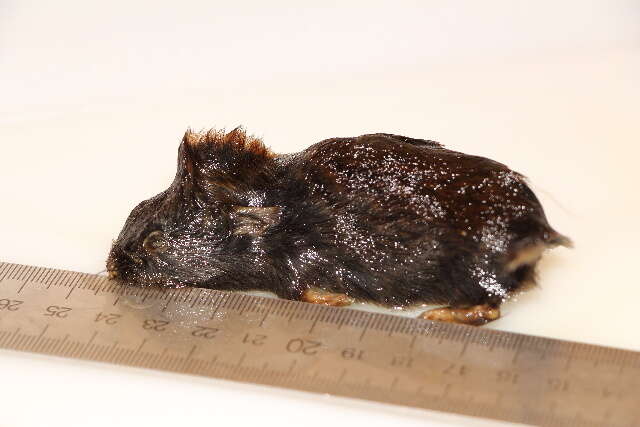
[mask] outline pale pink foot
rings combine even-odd
[[[355,300],[345,294],[333,293],[319,289],[315,288],[310,288],[305,291],[302,296],[301,300],[306,302],[325,305],[334,306],[346,306],[351,305]]]
[[[466,307],[446,307],[429,310],[421,314],[418,318],[422,318],[430,320],[479,326],[500,318],[500,309],[486,304]]]

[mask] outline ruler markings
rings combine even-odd
[[[15,272],[21,267],[21,265],[15,264],[11,264],[11,266],[8,270],[6,276],[5,274],[5,278],[12,279],[14,279]]]
[[[60,271],[52,268],[45,268],[45,274],[39,280],[39,282],[46,285],[46,284],[50,283],[53,277]]]
[[[91,278],[91,275],[90,275],[83,273],[79,273],[75,272],[74,276],[70,282],[69,283],[69,287],[73,287],[75,289],[80,283],[84,283]]]
[[[100,276],[100,280],[96,283],[96,294],[99,292],[104,292],[104,290],[109,284],[109,280],[108,278],[104,276]]]
[[[86,357],[87,360],[101,360],[99,356],[100,356],[102,349],[103,351],[103,346],[102,346],[98,344],[92,343]]]
[[[231,295],[227,301],[225,302],[224,307],[228,310],[232,310],[237,311],[238,307],[238,303],[242,297],[244,295],[235,293]]]
[[[462,329],[456,329],[458,330],[454,330],[450,331],[446,337],[448,341],[458,342],[462,340],[462,336],[466,333],[466,331]]]
[[[273,314],[282,317],[287,317],[287,308],[289,307],[285,302],[285,300],[277,300],[274,304],[273,310]]]
[[[23,334],[18,333],[12,341],[12,347],[18,350],[21,350],[21,346],[23,341],[27,336]]]
[[[58,279],[58,277],[64,272],[61,270],[52,270],[53,272],[46,281],[43,282],[46,286],[48,290],[52,285],[53,284],[55,284]]]
[[[144,359],[144,364],[143,366],[151,368],[155,368],[156,364],[155,361],[159,358],[159,354],[155,352],[147,352],[148,356]]]
[[[57,281],[50,284],[55,286],[62,287],[66,287],[69,279],[73,273],[74,272],[68,271],[64,271],[62,276]]]
[[[18,265],[18,267],[12,274],[13,278],[17,280],[21,280],[21,276],[23,272],[27,267],[26,265]]]
[[[417,340],[419,335],[413,335],[408,345],[409,350],[412,351],[415,345],[416,340]]]
[[[388,324],[384,323],[383,318],[373,316],[369,318],[369,319],[366,326],[367,329],[371,329],[375,331],[382,332],[387,332],[387,328]]]
[[[271,312],[267,311],[262,318],[258,326],[261,327],[263,327],[266,320],[270,313]]]
[[[103,361],[107,361],[109,360],[106,356],[112,347],[111,346],[103,345],[97,345],[98,349],[98,351],[96,354],[96,359],[99,360]]]
[[[108,349],[104,356],[106,360],[114,360],[115,362],[115,358],[113,356],[115,353],[118,343],[119,342],[115,341],[114,342]]]
[[[390,328],[389,326],[387,336],[390,337],[392,336],[395,331],[396,333],[398,323],[397,320],[398,319],[394,319],[389,322]]]
[[[136,352],[137,353],[141,351],[143,347],[147,342],[147,340],[148,339],[144,338],[139,346],[137,347]]]
[[[128,365],[128,361],[130,358],[133,352],[131,349],[121,347],[116,351],[117,355],[115,359],[116,360],[117,360],[119,364],[123,364]]]
[[[44,271],[45,271],[44,275],[36,280],[41,283],[47,284],[52,276],[55,274],[56,270],[51,269],[49,268],[45,268]]]
[[[47,348],[51,346],[52,342],[56,340],[53,338],[44,337],[42,338],[41,338],[39,343],[37,347],[33,348],[31,351],[39,353],[44,353],[44,354],[48,353]]]
[[[174,296],[174,289],[170,289],[165,292],[160,294],[159,297],[159,299],[170,301],[173,296]]]
[[[32,276],[37,268],[38,267],[33,267],[29,268],[27,265],[26,267],[22,273],[21,276],[21,280],[29,281]]]
[[[34,341],[33,345],[35,349],[39,343],[39,342],[44,335],[46,333],[50,326],[49,324],[46,324],[43,329]]]
[[[135,366],[146,367],[148,367],[147,361],[151,354],[145,351],[142,351],[138,353],[138,357],[135,361]]]
[[[79,350],[81,349],[82,343],[81,341],[72,341],[71,344],[68,349],[68,357],[77,358],[80,352]]]
[[[18,290],[17,293],[18,294],[20,294],[24,288],[29,282],[25,280]]]
[[[108,360],[113,360],[113,362],[118,364],[122,364],[121,355],[121,354],[124,349],[120,347],[116,346],[112,347],[108,357]]]
[[[29,274],[25,280],[27,280],[31,282],[36,282],[38,281],[38,277],[42,272],[42,267],[36,267],[36,268],[32,270],[31,274]]]
[[[99,278],[101,276],[95,275],[88,275],[82,274],[81,279],[77,285],[78,289],[91,289],[91,286],[95,280]]]
[[[199,290],[196,296],[194,297],[192,302],[190,306],[192,308],[194,308],[196,304],[199,300],[202,295],[203,291],[204,290],[200,289]]]
[[[101,290],[101,292],[108,293],[112,293],[112,290],[115,285],[115,282],[113,281],[108,281],[106,282],[105,282],[103,287]]]
[[[220,308],[225,308],[225,306],[221,306],[225,301],[225,300],[228,296],[228,294],[218,294],[214,304],[215,304],[212,311],[210,318],[214,319]]]
[[[15,333],[11,334],[6,345],[8,347],[12,347],[13,342],[15,338],[18,334],[20,330],[19,326],[14,332]],[[3,345],[5,344],[4,342]]]
[[[94,290],[95,284],[100,280],[102,276],[96,275],[91,275],[93,276],[89,276],[86,280],[81,281],[80,285],[80,289],[87,290]]]
[[[205,297],[201,304],[204,307],[210,307],[213,305],[213,301],[216,296],[216,294],[212,292],[207,292]]]
[[[198,291],[198,295],[194,298],[194,302],[191,308],[195,308],[193,307],[198,306],[202,307],[204,305],[202,304],[207,298],[208,293],[209,295],[208,289],[199,289]]]
[[[64,274],[64,270],[60,270],[56,269],[47,282],[43,283],[47,285],[47,289],[48,289],[52,286],[57,286],[58,281],[63,274]]]
[[[134,354],[135,354],[134,350],[127,348],[120,348],[118,354],[116,358],[119,364],[126,365],[131,365],[131,360]]]
[[[189,300],[189,299],[192,293],[194,288],[188,288],[188,290],[184,296],[183,295],[182,302],[185,303]]]
[[[68,357],[69,353],[69,349],[73,346],[73,340],[65,340],[58,353],[57,354],[64,357]]]
[[[157,302],[161,299],[160,296],[163,292],[163,289],[160,287],[154,286],[153,288],[149,288],[151,289],[150,293],[149,298],[155,302]]]
[[[30,279],[28,280],[35,282],[40,282],[41,280],[39,279],[42,274],[46,272],[46,269],[42,267],[37,267],[34,273]]]
[[[369,327],[374,330],[381,332],[387,332],[390,326],[390,322],[384,322],[384,319],[379,317],[372,317],[371,320]]]
[[[37,267],[30,270],[24,279],[26,281],[32,281],[33,277],[37,275],[39,272],[40,267]]]
[[[166,311],[171,301],[171,298],[166,298],[166,301],[163,306],[161,310],[161,312],[165,312],[165,309]]]
[[[123,360],[123,364],[130,365],[135,365],[134,361],[135,357],[137,357],[138,354],[136,350],[130,349],[126,349],[125,359]]]
[[[120,296],[137,296],[147,300],[168,302],[182,300],[193,308],[198,304],[213,309],[212,320],[220,312],[219,320],[223,337],[228,327],[249,327],[252,321],[246,312],[261,313],[260,325],[269,336],[265,349],[256,346],[249,354],[231,341],[204,340],[202,345],[228,353],[223,362],[216,355],[208,360],[197,354],[207,355],[191,337],[192,345],[182,350],[158,347],[160,335],[150,335],[150,341],[110,342],[99,334],[89,337],[80,315],[73,309],[67,318],[51,318],[52,322],[46,330],[45,318],[33,317],[42,327],[36,333],[4,328],[0,332],[0,347],[162,369],[272,385],[280,385],[308,391],[329,392],[341,395],[513,421],[550,425],[600,425],[605,418],[608,425],[632,425],[637,416],[635,405],[625,407],[631,397],[624,393],[638,384],[639,354],[635,352],[489,330],[341,309],[211,290],[166,291],[123,288],[102,276],[62,273],[58,270],[0,263],[0,280],[25,278],[26,282],[51,284],[52,288],[67,287],[69,307],[76,308],[75,302],[93,298],[107,302],[111,298],[86,291],[107,288],[116,298],[115,308],[121,313],[132,308],[116,304]],[[332,340],[348,339],[341,345],[349,345],[349,337],[369,337],[362,341],[368,357],[377,352],[401,351],[403,344],[417,359],[412,363],[423,364],[430,353],[445,355],[455,365],[469,359],[473,363],[449,379],[445,397],[438,399],[419,382],[422,377],[438,381],[445,379],[439,368],[447,359],[429,365],[426,371],[406,366],[377,368],[373,377],[365,364],[353,361],[343,362],[358,369],[352,373],[333,358],[333,372],[342,374],[332,379],[318,373],[325,368],[306,370],[297,366],[309,359],[324,364],[323,353],[334,351],[339,355],[342,347],[331,344]],[[493,364],[512,358],[515,371],[520,373],[522,381],[542,393],[538,399],[545,399],[544,391],[556,370],[561,369],[559,378],[571,378],[567,390],[547,390],[551,397],[562,400],[567,393],[577,400],[578,392],[597,393],[602,387],[611,385],[616,397],[597,413],[598,404],[585,405],[580,419],[577,407],[561,405],[552,418],[542,404],[535,408],[524,408],[518,393],[508,392],[510,384],[494,384],[477,365],[483,353],[492,354]],[[53,290],[42,293],[23,292],[25,303],[17,312],[2,312],[2,321],[13,321],[28,313],[31,300],[48,301],[58,292]],[[600,383],[591,379],[600,371],[611,372],[611,365],[626,371],[619,378]],[[262,353],[276,351],[273,342],[282,342],[277,365],[288,361],[286,366],[272,366],[261,359]],[[573,371],[580,373],[587,361],[590,376],[571,377]],[[542,364],[547,370],[529,372],[532,363]],[[284,347],[292,340],[300,340],[301,346]],[[480,393],[473,381],[486,382]],[[140,336],[148,332],[136,329],[128,334]],[[321,341],[318,354],[309,346]],[[484,392],[493,393],[489,404],[483,396]],[[125,317],[121,320],[128,326],[135,319]],[[326,335],[324,326],[331,326],[335,332]],[[225,339],[239,339],[245,332],[238,333]],[[386,344],[384,337],[394,337],[394,344]],[[242,354],[241,358],[227,359],[232,354]],[[99,328],[119,328],[100,323]],[[417,337],[424,337],[425,341],[415,345]],[[560,380],[551,384],[562,389]],[[190,329],[177,324],[177,328],[186,331]],[[275,315],[273,323],[265,321]],[[43,316],[39,310],[32,315]],[[404,336],[408,340],[395,342]],[[304,341],[305,333],[311,341]]]
[[[94,282],[93,289],[90,290],[94,290],[96,294],[100,292],[101,292],[108,280],[108,276],[99,275],[101,276],[97,276],[97,280]]]
[[[62,270],[59,276],[53,281],[47,284],[47,289],[49,289],[53,286],[54,287],[64,287],[65,280],[68,275],[67,271],[66,270]]]
[[[193,345],[186,358],[186,359],[190,359],[193,355],[197,348],[197,345]]]
[[[501,340],[502,337],[498,336],[491,337],[497,346],[502,347],[506,347],[505,340]],[[439,337],[444,338],[455,340],[459,340],[462,338],[454,334],[449,336]],[[445,334],[448,332],[437,329],[433,329],[432,333],[437,336],[444,333]],[[224,307],[227,308],[237,309],[237,301],[235,301],[232,307]],[[353,320],[347,319],[346,323],[353,324]],[[224,300],[227,295],[223,295],[218,299]],[[321,321],[326,321],[333,322],[329,319],[322,318]],[[507,340],[507,343],[514,343],[514,340]],[[481,340],[488,341],[488,339],[482,336]],[[275,314],[283,314],[278,312],[278,310],[274,310]],[[405,331],[403,332],[412,333],[409,331]],[[428,330],[424,330],[424,332],[429,332]],[[514,336],[519,337],[517,334]],[[367,315],[371,313],[365,313]],[[535,345],[531,347],[536,347]],[[517,345],[514,347],[518,347]]]
[[[78,341],[74,341],[72,346],[70,347],[69,356],[69,357],[78,358],[79,354],[81,354],[82,342]]]
[[[320,318],[322,322],[327,324],[334,325],[338,325],[338,329],[340,329],[339,322],[338,312],[337,311],[325,310],[321,310],[321,308],[319,305],[318,309],[319,313],[321,313],[319,318]]]
[[[60,354],[61,350],[62,349],[69,338],[69,334],[65,334],[65,336],[60,340],[56,340],[55,345],[51,348],[50,352],[54,354]]]
[[[37,345],[40,341],[40,337],[36,335],[26,335],[26,336],[22,343],[21,348],[22,351],[33,351],[33,349],[35,349]]]
[[[286,307],[288,310],[285,311],[288,313],[287,318],[289,323],[291,323],[294,318],[295,312],[296,311],[291,308],[293,307],[287,306]]]
[[[246,305],[248,304],[248,300],[247,295],[241,294],[239,294],[237,305],[234,309],[241,315],[243,315],[245,310]]]
[[[49,276],[53,274],[54,270],[50,269],[51,268],[40,267],[40,272],[31,279],[32,282],[41,283],[46,283],[46,280],[47,282]]]
[[[167,369],[172,370],[170,371],[178,372],[181,370],[182,366],[182,362],[184,359],[178,356],[172,356],[174,357],[170,357],[169,362]]]
[[[342,316],[338,316],[336,312],[337,322],[337,328],[339,331],[342,327],[344,323],[344,318]]]
[[[55,279],[57,280],[51,282],[47,284],[47,289],[50,289],[52,286],[57,287],[62,287],[69,273],[65,270],[62,270],[60,276]]]
[[[146,302],[148,298],[150,293],[150,289],[148,288],[143,288],[139,290],[134,294],[126,295],[138,298],[141,303],[145,303]]]
[[[54,354],[54,355],[58,354],[59,349],[62,344],[68,339],[68,335],[64,335],[66,336],[61,339],[57,338],[50,338],[48,339],[48,343],[47,345],[43,347],[41,352],[47,354]]]
[[[8,264],[2,264],[4,265],[0,265],[0,283],[3,281],[11,269],[15,267],[14,265]]]
[[[67,287],[69,282],[73,277],[75,273],[76,272],[70,271],[65,271],[64,275],[56,285],[60,287],[64,287],[65,288]]]
[[[23,351],[34,351],[37,345],[40,341],[39,336],[35,335],[25,335],[25,337],[20,346],[20,350]]]
[[[311,326],[307,332],[309,334],[311,334],[313,331],[318,321],[317,317],[316,319],[314,319]]]
[[[106,285],[105,289],[103,290],[104,292],[113,294],[114,293],[116,288],[118,288],[118,284],[114,281],[110,281],[112,282],[107,282]]]
[[[71,295],[74,290],[75,290],[78,283],[83,277],[82,275],[78,274],[76,274],[75,277],[73,277],[69,284],[70,289],[66,296],[65,295],[65,299],[68,299]]]

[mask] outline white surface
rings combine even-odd
[[[540,287],[504,307],[504,317],[490,326],[499,329],[640,350],[636,308],[640,288],[636,274],[639,200],[640,6],[632,1],[511,2],[354,2],[340,8],[328,1],[314,7],[296,8],[297,2],[210,4],[27,2],[0,2],[0,201],[0,260],[94,272],[102,271],[107,250],[134,204],[164,189],[173,178],[178,141],[187,126],[201,128],[245,125],[278,152],[297,151],[323,138],[381,131],[439,140],[452,149],[494,158],[529,176],[543,202],[552,225],[575,240],[576,249],[551,251],[540,266]],[[309,425],[489,425],[493,422],[357,401],[149,371],[0,351],[0,426],[151,425],[281,425],[293,422]]]

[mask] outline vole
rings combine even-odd
[[[549,226],[541,205],[522,175],[495,161],[446,149],[439,142],[383,133],[323,140],[296,154],[275,154],[259,139],[238,128],[231,131],[186,132],[179,147],[177,175],[167,190],[135,206],[107,257],[108,274],[128,285],[190,286],[226,290],[268,290],[282,298],[339,306],[359,301],[390,307],[407,307],[425,304],[446,305],[421,314],[427,319],[479,325],[500,317],[499,306],[511,295],[535,283],[534,269],[544,250],[559,245],[570,246],[570,240]]]

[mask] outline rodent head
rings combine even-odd
[[[235,240],[261,238],[268,228],[280,220],[281,207],[274,206],[260,206],[260,190],[268,180],[268,163],[273,156],[257,139],[247,137],[243,130],[237,129],[227,134],[212,130],[204,134],[186,133],[179,150],[177,174],[171,186],[163,192],[137,205],[130,214],[118,238],[114,241],[107,260],[108,275],[130,285],[156,285],[173,287],[205,285],[225,272],[225,264],[237,254],[233,252],[243,245],[232,245]]]

